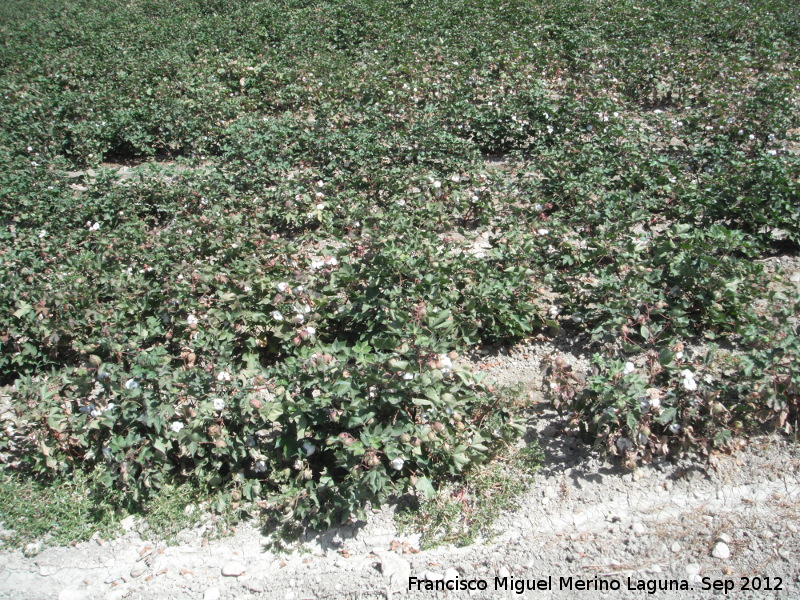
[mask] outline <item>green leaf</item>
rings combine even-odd
[[[417,491],[421,492],[426,499],[431,499],[436,495],[436,491],[431,482],[427,477],[423,476],[418,476],[414,485]]]

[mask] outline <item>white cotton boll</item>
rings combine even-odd
[[[406,373],[403,375],[403,379],[406,380],[413,380],[414,378],[414,374],[410,373]]]
[[[218,374],[217,379],[219,381],[231,381],[231,377],[230,373],[226,371],[223,371]]]
[[[696,381],[692,378],[684,378],[683,385],[684,389],[691,392],[696,391],[698,387]]]
[[[677,424],[678,423],[673,423],[673,424],[668,427],[670,428],[668,428],[671,433],[676,434],[680,432],[681,430],[681,425]]]
[[[635,364],[629,361],[627,363],[626,361],[624,368],[624,372],[627,374],[632,373],[635,369]]]
[[[215,411],[220,412],[225,408],[225,401],[221,398],[214,398],[212,402]]]
[[[537,230],[538,235],[543,236],[545,236],[549,234],[549,230],[547,229],[542,228]]]
[[[254,472],[258,473],[262,473],[266,471],[267,470],[267,466],[266,461],[262,460],[258,460],[260,461],[255,462],[253,469]]]
[[[283,314],[276,310],[271,313],[271,316],[274,320],[279,321],[283,321],[284,319]]]
[[[44,239],[48,235],[46,230],[43,229],[39,232],[38,236],[40,239]]]
[[[285,282],[279,282],[276,286],[279,292],[284,293],[290,288],[289,284]]]
[[[173,422],[170,426],[171,431],[175,433],[179,433],[184,427],[185,425],[181,422],[175,421],[177,422]]]
[[[616,446],[619,451],[624,452],[633,448],[633,444],[631,440],[627,438],[624,437],[617,439]]]
[[[189,314],[187,318],[187,323],[190,325],[195,325],[199,323],[198,318],[193,314]]]
[[[675,353],[675,359],[680,360],[684,357],[684,353],[681,351]]]
[[[138,389],[140,386],[138,382],[134,379],[128,379],[125,383],[125,388],[129,390]]]
[[[306,456],[310,456],[314,454],[317,450],[316,446],[309,442],[304,442],[302,446],[302,447],[306,454]]]
[[[297,324],[301,324],[304,322],[305,318],[303,314],[299,313],[295,314],[292,320],[293,322]]]
[[[404,465],[404,459],[400,457],[396,458],[391,461],[391,465],[394,470],[399,471],[403,469]]]

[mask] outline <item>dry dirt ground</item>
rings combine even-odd
[[[308,538],[298,550],[282,553],[266,549],[269,540],[253,525],[241,525],[233,536],[204,542],[204,524],[182,532],[171,547],[148,539],[148,531],[134,523],[115,540],[95,540],[64,548],[49,548],[29,557],[20,552],[0,554],[0,598],[78,600],[101,599],[160,600],[378,598],[689,598],[800,598],[800,446],[784,437],[763,437],[743,441],[742,449],[732,455],[715,455],[710,464],[690,461],[657,463],[629,472],[604,459],[560,428],[557,416],[543,404],[532,416],[527,441],[540,443],[545,455],[544,465],[514,509],[498,517],[494,539],[464,548],[445,547],[417,552],[419,537],[398,532],[391,505],[371,515],[369,521]],[[587,360],[567,346],[546,342],[476,358],[497,384],[520,382],[535,394],[541,385],[541,362],[559,352],[579,370]]]

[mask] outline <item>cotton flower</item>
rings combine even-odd
[[[213,406],[215,411],[220,412],[224,409],[225,405],[225,401],[221,398],[214,398],[212,402],[213,402]]]
[[[135,379],[131,378],[132,379],[128,379],[125,383],[125,388],[129,390],[138,389],[140,386],[138,382]]]
[[[625,364],[624,369],[624,373],[628,374],[631,373],[635,370],[635,366],[632,362],[628,361]]]
[[[175,433],[179,433],[184,427],[184,423],[178,421],[174,421],[170,426],[171,431]]]
[[[391,463],[392,468],[397,471],[401,471],[403,468],[405,460],[399,457],[392,460]]]

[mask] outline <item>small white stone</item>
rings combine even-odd
[[[457,570],[453,568],[445,569],[444,576],[444,581],[454,581],[460,578],[460,574]]]
[[[105,600],[121,600],[128,596],[131,592],[131,590],[122,586],[121,588],[115,589],[111,591],[105,596]]]
[[[422,580],[433,581],[439,581],[444,579],[444,574],[438,573],[431,571],[426,571],[422,576]]]
[[[245,565],[236,561],[227,561],[223,566],[221,571],[223,576],[230,577],[238,577],[245,573],[246,569]]]
[[[219,600],[221,594],[219,588],[215,587],[211,587],[205,591],[203,596],[203,600]]]
[[[631,528],[632,532],[636,535],[641,535],[645,533],[645,527],[642,523],[638,522],[636,522],[632,524]]]
[[[678,542],[674,542],[671,546],[671,550],[673,553],[677,553],[681,551],[681,546]]]
[[[732,538],[729,534],[725,533],[721,533],[717,538],[717,541],[723,542],[726,544],[731,544],[732,542]]]
[[[125,532],[130,531],[135,528],[136,520],[133,515],[129,515],[129,516],[125,518],[120,521],[120,525]]]
[[[791,274],[789,278],[791,282],[797,283],[800,282],[800,271],[796,271]]]
[[[508,568],[504,566],[503,566],[499,568],[497,573],[498,577],[502,578],[506,578],[511,576],[510,572]]]
[[[388,583],[391,591],[403,589],[407,586],[411,570],[410,563],[393,552],[382,551],[379,556],[381,563],[381,571]]]
[[[144,561],[140,561],[135,564],[132,568],[129,575],[133,578],[137,578],[146,572],[148,568],[146,563]]]
[[[721,541],[717,543],[712,551],[712,556],[716,558],[724,560],[730,558],[731,554],[729,547],[725,542]]]
[[[65,589],[58,593],[58,600],[86,600],[87,596],[84,592],[78,590],[72,589]]]

